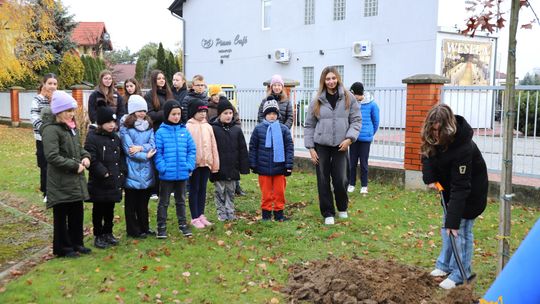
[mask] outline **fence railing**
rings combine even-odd
[[[456,114],[463,115],[475,130],[474,139],[481,151],[491,172],[501,171],[503,136],[502,138],[501,116],[504,111],[502,104],[505,92],[503,86],[475,86],[468,87],[444,86],[441,93],[441,101],[450,105]],[[516,118],[514,138],[513,171],[518,175],[540,177],[540,86],[516,86]],[[406,101],[406,87],[390,87],[388,88],[369,88],[365,90],[373,94],[380,109],[380,127],[371,146],[370,159],[394,161],[402,164],[404,156]],[[247,141],[258,121],[258,110],[261,102],[266,95],[265,89],[229,89],[225,93],[236,100],[242,123],[242,127]],[[291,91],[290,98],[294,108],[294,124],[292,130],[296,150],[304,150],[304,123],[309,103],[317,92],[313,89],[296,88]],[[25,91],[19,93],[19,113],[22,121],[30,121],[30,108],[35,92]],[[9,119],[11,114],[9,92],[0,92],[0,118]],[[92,90],[84,90],[83,97],[85,107]]]
[[[441,100],[452,108],[455,113],[464,116],[474,129],[474,139],[482,153],[490,171],[497,172],[501,171],[503,142],[502,125],[503,101],[505,93],[505,86],[473,86],[469,87],[445,86],[442,91]],[[516,107],[517,115],[515,120],[513,154],[513,172],[518,175],[540,177],[540,171],[537,171],[540,166],[540,139],[539,98],[540,86],[516,86]]]

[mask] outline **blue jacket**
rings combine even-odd
[[[258,124],[253,131],[250,139],[249,148],[249,164],[251,169],[256,173],[260,175],[272,176],[279,175],[285,175],[287,169],[293,169],[294,147],[290,131],[285,125],[280,123],[282,133],[285,152],[285,162],[275,163],[273,160],[273,147],[266,148],[265,145],[267,130],[269,125],[263,123]]]
[[[187,180],[190,174],[195,168],[196,150],[195,144],[185,125],[181,124],[177,125],[170,125],[163,122],[155,134],[156,146],[156,153],[154,157],[156,168],[159,173],[160,180],[174,181]]]
[[[362,119],[362,126],[357,140],[361,142],[372,142],[374,136],[378,129],[379,125],[379,109],[374,99],[370,93],[365,93],[365,99],[358,106],[360,107]]]
[[[152,160],[146,157],[148,151],[155,149],[154,133],[152,128],[150,128],[145,131],[141,131],[134,128],[126,128],[123,123],[121,123],[120,134],[123,150],[126,157],[128,172],[125,184],[125,188],[136,189],[148,189],[154,185],[154,177]],[[143,150],[133,155],[129,155],[129,148],[134,145],[137,146],[142,146]]]

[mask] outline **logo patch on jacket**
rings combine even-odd
[[[466,165],[462,165],[464,166],[459,166],[459,171],[461,175],[462,173],[462,175],[466,173],[466,169],[467,169]]]

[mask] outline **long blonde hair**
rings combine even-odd
[[[442,151],[446,151],[448,147],[452,142],[457,131],[457,126],[456,119],[450,107],[445,104],[437,104],[429,111],[424,122],[421,132],[422,143],[421,148],[422,154],[427,157],[430,157],[436,154],[436,146],[442,147]],[[433,134],[433,126],[439,124],[439,130],[438,128],[439,135],[437,139]]]
[[[99,83],[97,87],[97,88],[105,97],[107,104],[107,105],[116,106],[116,100],[114,97],[114,88],[115,84],[114,79],[111,83],[110,87],[106,87],[103,83],[103,78],[108,75],[113,76],[111,71],[107,70],[102,70],[99,75]]]
[[[315,97],[315,103],[313,109],[313,115],[319,118],[320,112],[321,103],[319,98],[322,94],[326,93],[327,89],[325,81],[327,74],[332,73],[336,75],[337,81],[337,91],[338,95],[340,86],[343,89],[345,101],[345,107],[347,110],[350,109],[350,98],[342,82],[342,79],[336,67],[334,66],[327,66],[322,70],[319,83],[319,88],[316,96]]]

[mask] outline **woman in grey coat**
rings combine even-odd
[[[292,105],[284,89],[284,82],[281,76],[276,74],[272,76],[270,85],[267,97],[262,100],[259,108],[258,115],[258,122],[260,123],[266,119],[263,113],[263,106],[267,100],[273,99],[278,102],[279,110],[279,114],[278,118],[280,122],[285,125],[290,129],[292,128],[293,120],[293,110]]]
[[[347,218],[348,198],[347,190],[349,171],[348,148],[358,137],[361,127],[362,118],[358,107],[354,104],[355,100],[353,95],[345,89],[336,67],[325,67],[321,74],[319,88],[317,94],[309,106],[305,122],[304,137],[305,146],[310,152],[311,160],[316,166],[317,182],[321,215],[325,218],[325,224],[330,225],[334,224],[335,210],[330,184],[331,179],[339,218]]]

